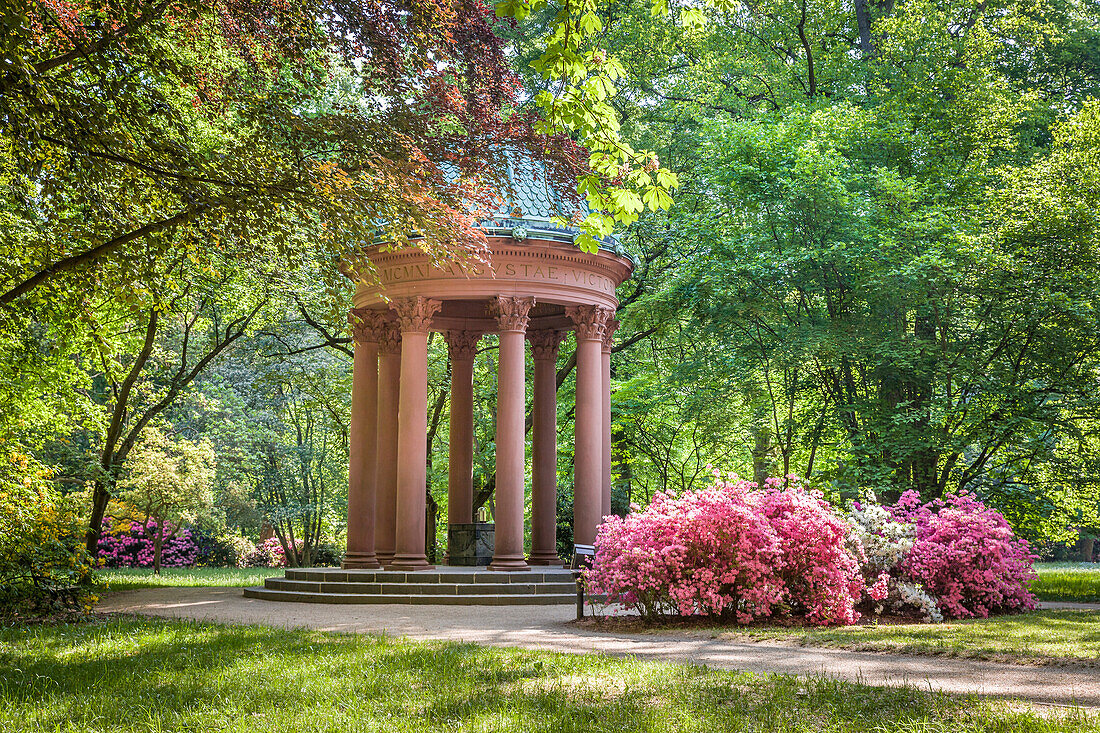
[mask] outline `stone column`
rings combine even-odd
[[[619,328],[619,321],[612,316],[608,320],[605,326],[602,343],[602,438],[603,442],[601,475],[603,480],[601,495],[601,518],[611,514],[611,491],[612,485],[611,462],[612,449],[611,438],[611,406],[610,402],[611,384],[611,349],[614,331]]]
[[[488,567],[492,570],[524,570],[528,568],[524,555],[525,435],[525,333],[534,299],[498,296],[490,305],[490,313],[497,318],[499,333],[497,416],[496,437],[496,489],[494,541],[494,558]]]
[[[358,309],[351,312],[348,317],[354,340],[352,405],[349,429],[349,480],[347,526],[347,551],[343,564],[343,568],[378,568],[380,565],[375,554],[375,525],[377,437],[378,357],[380,332],[384,329],[384,314],[369,309]]]
[[[555,330],[528,331],[534,363],[533,433],[532,514],[532,547],[528,562],[532,565],[549,565],[559,562],[556,548],[557,470],[557,448],[556,361],[563,332]]]
[[[378,422],[376,432],[378,454],[376,472],[375,551],[379,561],[384,567],[393,561],[396,544],[396,518],[398,423],[401,359],[401,334],[391,313],[387,313],[388,320],[379,340],[380,362],[377,405]]]
[[[602,389],[602,343],[604,326],[611,313],[607,307],[587,305],[566,308],[566,312],[576,325],[577,355],[575,424],[574,539],[576,544],[593,544],[601,517],[603,426]]]
[[[427,429],[427,343],[432,317],[441,307],[439,301],[418,296],[394,301],[392,305],[397,314],[401,330],[401,381],[399,403],[397,464],[396,539],[395,556],[389,568],[407,571],[430,569],[425,552],[426,471]]]
[[[449,525],[472,523],[473,486],[472,482],[473,456],[473,379],[474,359],[481,333],[473,331],[447,331],[447,339],[451,370],[450,419],[448,473],[448,502],[447,519]],[[448,547],[448,558],[452,548]]]

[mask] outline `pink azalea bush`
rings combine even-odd
[[[144,525],[140,522],[123,520],[115,521],[108,517],[104,519],[103,529],[98,542],[98,556],[106,567],[152,567],[154,563],[154,538],[158,524],[151,520]],[[194,565],[199,554],[199,548],[189,529],[182,529],[174,536],[163,540],[161,567],[189,567]]]
[[[862,593],[863,581],[857,560],[845,548],[846,523],[817,493],[804,490],[794,478],[772,481],[764,488],[732,476],[726,481],[716,472],[713,486],[677,497],[659,493],[645,510],[623,518],[609,517],[599,528],[593,567],[586,576],[591,592],[633,608],[649,619],[662,614],[731,616],[742,624],[770,616],[779,608],[798,608],[811,624],[853,623],[860,617],[854,608]]]
[[[244,557],[243,567],[286,567],[285,551],[278,537],[272,537],[257,544],[253,550]]]
[[[805,490],[794,475],[785,480],[768,478],[766,491],[761,492],[761,509],[779,540],[780,552],[779,571],[786,590],[785,598],[813,624],[854,624],[861,616],[855,609],[865,585],[859,559],[845,546],[850,525],[822,497],[821,492]]]
[[[942,612],[952,618],[987,617],[992,613],[1025,611],[1035,608],[1035,598],[1030,591],[1030,584],[1036,576],[1032,566],[1038,558],[1025,540],[1016,537],[1012,529],[1001,513],[987,506],[971,493],[963,492],[923,504],[916,492],[907,491],[890,510],[897,520],[911,524],[915,527],[915,542],[900,565],[901,576],[919,585],[935,597]]]

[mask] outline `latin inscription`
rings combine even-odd
[[[614,292],[612,281],[606,276],[569,267],[541,264],[506,262],[501,265],[497,273],[498,277],[545,281],[563,285],[593,288],[608,292]],[[493,271],[484,265],[474,264],[466,268],[456,264],[450,264],[440,268],[424,263],[387,266],[382,268],[379,273],[382,284],[388,284],[412,280],[456,278],[493,278]]]

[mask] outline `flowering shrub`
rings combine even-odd
[[[664,613],[734,616],[741,624],[770,615],[782,601],[800,609],[811,623],[852,623],[859,617],[854,608],[864,584],[856,560],[845,548],[846,523],[815,493],[807,492],[794,480],[784,489],[777,480],[764,489],[733,476],[723,481],[717,472],[713,486],[677,497],[659,493],[647,509],[621,518],[611,517],[599,528],[593,568],[585,574],[591,591],[633,608],[649,619]]]
[[[1028,588],[1035,575],[1032,565],[1038,558],[1025,540],[1017,538],[1001,513],[986,506],[972,494],[964,492],[923,504],[915,492],[908,490],[891,510],[895,518],[915,525],[915,543],[900,566],[905,579],[919,584],[937,599],[939,609],[953,618],[986,617],[991,613],[1029,610],[1035,607],[1035,599]]]
[[[868,578],[877,577],[884,573],[891,573],[899,566],[913,546],[915,530],[911,524],[897,520],[891,511],[877,502],[873,494],[868,494],[865,502],[854,502],[848,514],[848,521],[851,528],[851,540],[858,545],[863,555],[864,571]]]
[[[98,555],[104,565],[111,567],[153,567],[155,549],[153,540],[157,527],[155,520],[144,523],[134,521],[105,519],[99,543]],[[199,548],[188,529],[182,529],[173,537],[166,538],[163,544],[161,562],[162,567],[188,567],[194,565],[199,553]]]
[[[787,479],[767,479],[767,489],[760,495],[761,509],[779,540],[780,556],[780,574],[786,589],[786,599],[805,614],[806,621],[813,624],[853,624],[860,616],[855,607],[861,598],[864,582],[858,559],[845,545],[850,526],[822,497],[820,492],[804,490],[795,476]]]
[[[85,549],[83,536],[71,506],[51,484],[49,470],[20,451],[10,449],[0,454],[0,617],[73,611],[88,612],[97,601],[94,571],[95,561]]]
[[[875,583],[868,588],[867,592],[869,597],[875,601],[884,601],[888,596],[889,592],[888,588],[890,579],[890,575],[886,572],[881,572]]]
[[[751,491],[748,484],[717,481],[714,486],[678,497],[658,493],[645,511],[622,518],[610,517],[599,527],[593,567],[586,577],[594,594],[606,594],[608,599],[636,609],[649,620],[665,612],[683,615],[734,615],[742,624],[769,614],[785,590],[777,571],[781,553],[779,540],[760,511],[760,492]]]
[[[272,537],[259,543],[243,560],[243,567],[286,567],[285,551],[277,537]]]
[[[887,607],[898,613],[908,615],[915,612],[927,621],[942,621],[942,616],[934,598],[922,590],[919,586],[902,580],[900,566],[914,545],[915,527],[911,524],[898,520],[890,509],[878,504],[874,493],[868,492],[864,501],[853,503],[847,517],[850,527],[849,544],[862,560],[864,577],[868,584],[867,594],[877,616]]]

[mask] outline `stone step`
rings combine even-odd
[[[575,593],[564,594],[484,594],[462,595],[410,595],[388,594],[333,593],[308,592],[270,589],[262,587],[249,587],[244,589],[244,597],[275,601],[338,604],[460,605],[483,605],[490,606],[513,605],[559,605],[576,604]]]
[[[265,588],[272,590],[320,593],[381,595],[506,595],[527,594],[531,595],[575,593],[576,586],[574,582],[533,583],[365,583],[357,582],[320,582],[276,577],[265,579]]]
[[[347,570],[336,568],[311,568],[299,569],[289,568],[284,572],[287,580],[335,583],[351,582],[356,583],[476,584],[545,583],[572,582],[572,571],[562,568],[525,571],[490,571],[483,568],[470,571],[436,570],[409,572],[386,570]]]

